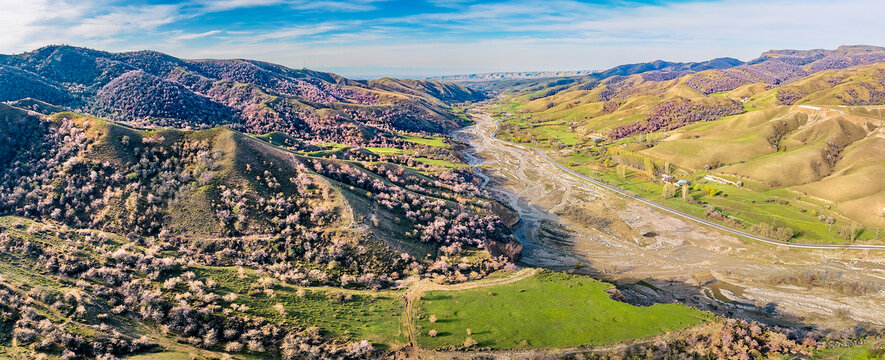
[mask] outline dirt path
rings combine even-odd
[[[414,310],[414,304],[426,291],[452,291],[463,290],[508,284],[528,278],[537,274],[540,270],[536,268],[524,268],[509,274],[503,278],[486,279],[449,285],[440,284],[436,283],[429,279],[416,280],[412,285],[403,295],[405,299],[406,326],[408,331],[409,343],[413,351],[419,351],[420,347],[417,341],[417,334],[413,320],[415,315]]]
[[[480,107],[469,112],[476,124],[453,134],[457,138],[470,143],[475,151],[477,170],[489,178],[487,189],[520,213],[522,219],[513,230],[525,247],[522,264],[557,269],[580,268],[582,272],[616,283],[630,300],[638,303],[679,302],[724,315],[759,320],[771,324],[847,328],[861,321],[885,326],[885,257],[881,251],[869,250],[834,251],[830,249],[794,249],[746,240],[654,207],[613,193],[565,171],[531,149],[494,138],[496,123]],[[776,277],[801,275],[809,272],[826,272],[836,275],[835,286],[830,288],[772,284]],[[868,284],[871,289],[859,295],[848,296],[833,289],[846,284]],[[567,216],[557,212],[569,209],[574,210]],[[641,236],[650,231],[658,235],[651,237]],[[643,286],[629,286],[642,280]]]

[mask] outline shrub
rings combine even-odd
[[[229,342],[225,347],[225,351],[228,352],[234,352],[232,353],[241,352],[243,348],[243,347],[242,343],[234,341],[235,342]]]
[[[472,337],[467,337],[463,343],[464,347],[472,347],[478,344],[477,343]]]

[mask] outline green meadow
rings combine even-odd
[[[611,289],[613,285],[582,276],[553,272],[544,272],[533,277],[507,284],[456,291],[432,291],[425,293],[417,305],[417,328],[420,333],[419,342],[422,347],[434,349],[464,346],[468,336],[476,342],[476,347],[496,349],[537,348],[561,348],[587,345],[594,346],[647,337],[695,326],[711,318],[711,314],[681,305],[669,304],[658,304],[648,307],[638,307],[611,299],[606,290]],[[431,336],[431,331],[435,331],[437,336]]]

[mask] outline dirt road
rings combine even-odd
[[[680,302],[725,315],[758,320],[773,324],[796,326],[808,325],[841,329],[863,322],[885,326],[885,256],[882,251],[868,250],[839,251],[811,249],[793,249],[744,240],[712,228],[607,191],[565,172],[531,149],[510,144],[494,138],[495,121],[477,108],[470,111],[476,124],[453,134],[458,138],[471,144],[474,150],[471,161],[488,184],[487,188],[518,211],[523,218],[513,231],[525,246],[523,261],[526,265],[560,269],[574,269],[615,283],[632,302],[643,304],[658,302]],[[778,277],[827,273],[829,286],[809,287],[799,282],[777,285]]]
[[[463,283],[447,285],[440,284],[435,282],[430,279],[415,279],[408,289],[403,295],[405,300],[405,326],[408,333],[409,343],[409,347],[403,355],[403,358],[414,359],[437,359],[446,358],[453,354],[456,354],[454,358],[459,358],[465,354],[462,352],[453,352],[445,356],[437,351],[422,349],[417,341],[418,330],[415,327],[414,321],[415,317],[415,303],[426,291],[449,291],[462,290],[506,284],[522,280],[535,275],[540,271],[536,268],[524,268],[499,278],[485,279]]]

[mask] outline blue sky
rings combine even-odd
[[[826,1],[770,0],[720,1],[622,1],[524,0],[492,1],[450,0],[325,0],[191,0],[187,1],[45,0],[0,0],[0,53],[19,53],[50,44],[68,44],[114,51],[150,49],[185,58],[245,58],[265,60],[297,68],[304,67],[352,76],[377,75],[409,76],[504,71],[604,69],[619,64],[654,60],[695,61],[725,56],[748,60],[769,49],[796,48],[833,48],[842,44],[885,45],[885,26],[880,17],[885,11],[885,2],[866,0]]]

